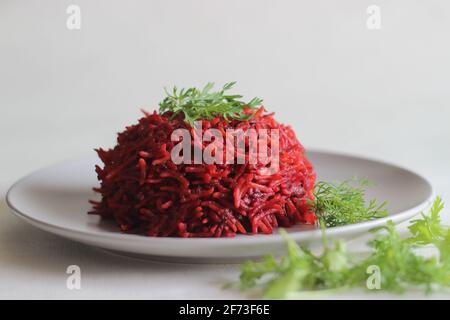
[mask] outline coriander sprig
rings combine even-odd
[[[442,240],[446,234],[446,228],[441,224],[440,213],[443,209],[444,205],[441,198],[437,197],[430,209],[429,215],[421,214],[422,218],[410,221],[412,224],[408,227],[413,237],[411,237],[409,241],[416,244],[422,245],[426,245],[435,243]]]
[[[323,239],[324,251],[319,254],[314,254],[306,248],[299,246],[282,231],[287,243],[287,254],[279,261],[272,256],[267,256],[260,262],[249,261],[242,265],[240,279],[241,288],[246,289],[258,286],[262,289],[263,297],[278,299],[292,299],[309,297],[313,294],[334,292],[346,288],[367,288],[368,274],[369,267],[378,267],[380,279],[380,290],[399,293],[408,288],[419,288],[429,292],[435,288],[450,288],[450,229],[440,223],[440,214],[443,208],[441,199],[437,198],[432,207],[428,216],[423,215],[421,219],[412,221],[409,229],[411,233],[409,237],[403,238],[395,228],[394,223],[390,221],[383,227],[375,230],[375,239],[369,243],[371,250],[370,254],[365,258],[357,258],[347,251],[342,241],[329,241],[324,234]],[[436,256],[426,257],[419,254],[415,248],[430,244],[435,246],[438,252]],[[436,237],[429,234],[432,229],[439,230],[440,236]]]
[[[190,126],[194,126],[195,121],[200,120],[211,120],[215,117],[220,116],[227,120],[231,120],[235,119],[244,121],[250,119],[254,113],[245,113],[243,109],[254,109],[260,106],[263,100],[256,97],[248,102],[244,102],[240,100],[243,96],[227,94],[227,91],[233,88],[236,82],[225,83],[221,90],[214,92],[211,91],[215,83],[208,83],[204,88],[200,90],[194,87],[180,90],[175,86],[171,91],[165,90],[167,97],[159,104],[161,113],[172,112],[175,114],[184,113],[184,119]]]

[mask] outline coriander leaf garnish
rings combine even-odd
[[[450,275],[450,228],[448,228],[445,232],[444,238],[440,241],[438,241],[436,245],[440,253],[440,258],[441,260],[447,268],[447,271]]]
[[[374,240],[369,243],[373,250],[372,254],[365,260],[361,262],[359,266],[355,267],[355,273],[362,273],[369,265],[377,265],[381,271],[381,285],[384,290],[395,292],[402,292],[409,287],[421,287],[427,292],[431,291],[434,285],[444,287],[450,285],[450,274],[448,269],[440,259],[435,257],[427,258],[416,253],[411,242],[411,238],[403,239],[395,228],[395,224],[389,220],[385,227],[381,228],[377,232],[383,230],[386,232],[378,235]]]
[[[244,289],[250,288],[258,284],[263,277],[267,280],[262,283],[263,294],[265,298],[276,299],[295,298],[301,292],[333,289],[342,288],[349,277],[349,268],[351,257],[342,241],[336,241],[333,246],[328,246],[328,242],[324,237],[324,252],[320,255],[316,255],[304,247],[299,247],[293,240],[288,238],[285,232],[281,229],[281,233],[286,240],[287,250],[287,254],[279,262],[272,256],[267,256],[260,262],[248,261],[241,268],[241,288]]]
[[[437,198],[430,210],[430,217],[423,215],[421,219],[412,221],[409,229],[411,232],[410,237],[404,238],[396,231],[394,223],[390,220],[384,227],[374,230],[375,239],[368,243],[372,250],[366,258],[356,259],[345,247],[342,241],[334,241],[332,246],[323,232],[323,252],[319,254],[314,254],[306,248],[299,246],[282,231],[287,243],[287,254],[279,260],[271,256],[265,256],[261,262],[247,262],[241,268],[241,288],[246,289],[254,287],[261,287],[264,297],[278,299],[301,298],[315,296],[321,293],[329,293],[352,287],[366,288],[368,277],[368,266],[375,266],[379,267],[381,279],[380,290],[399,293],[409,288],[416,288],[423,289],[427,292],[437,288],[448,288],[450,284],[450,229],[440,223],[440,213],[443,207],[441,199]],[[432,243],[440,253],[436,256],[425,257],[416,252],[415,248]],[[440,236],[431,236],[425,232],[430,227],[439,231]]]
[[[365,190],[363,187],[368,186],[369,182],[366,180],[360,180],[356,181],[345,181],[340,183],[320,182],[316,183],[314,191],[315,199],[311,203],[316,214],[320,221],[328,227],[340,226],[375,219],[387,216],[388,212],[385,208],[386,202],[378,204],[374,198],[366,205],[365,196]],[[356,182],[360,186],[353,186]]]
[[[183,113],[185,122],[193,127],[196,120],[211,120],[218,116],[220,116],[227,120],[249,120],[253,115],[253,113],[246,113],[244,109],[254,109],[260,106],[263,100],[255,97],[247,103],[240,100],[243,96],[227,94],[227,91],[233,88],[236,82],[231,82],[225,84],[220,91],[213,92],[211,91],[215,83],[208,83],[204,88],[200,90],[194,87],[180,90],[175,86],[171,91],[165,90],[166,96],[163,101],[159,104],[159,109],[160,113],[173,112],[174,114]]]
[[[409,229],[413,237],[411,237],[410,242],[422,245],[432,244],[443,239],[446,232],[445,228],[441,224],[440,213],[443,209],[444,205],[441,198],[437,197],[433,204],[431,208],[428,216],[422,213],[422,219],[413,220],[411,226],[410,224]]]

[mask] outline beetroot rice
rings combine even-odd
[[[262,106],[249,121],[229,120],[218,117],[210,121],[203,119],[203,129],[216,128],[225,134],[226,128],[257,129],[278,129],[280,137],[279,147],[280,169],[278,173],[268,176],[259,174],[263,164],[250,165],[246,160],[246,164],[174,164],[171,160],[171,151],[175,143],[171,141],[171,135],[174,130],[181,128],[193,130],[183,119],[182,115],[147,113],[139,120],[138,124],[127,127],[125,131],[118,134],[117,145],[111,150],[97,149],[97,153],[104,164],[103,168],[96,166],[96,170],[101,186],[93,189],[101,195],[100,202],[92,201],[93,209],[90,213],[99,215],[103,218],[114,219],[122,231],[160,237],[232,237],[238,234],[271,234],[276,226],[287,227],[300,223],[315,224],[316,216],[311,210],[308,200],[312,200],[315,180],[315,173],[292,129],[276,122],[271,114],[266,114]]]

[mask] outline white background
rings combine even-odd
[[[292,125],[305,146],[370,156],[396,163],[418,171],[428,177],[445,200],[450,201],[450,46],[448,41],[450,28],[450,3],[444,0],[364,1],[210,0],[166,1],[20,1],[2,0],[0,4],[0,193],[3,198],[9,186],[17,179],[38,168],[66,159],[91,153],[95,146],[112,146],[117,132],[140,117],[139,107],[152,111],[162,97],[164,86],[202,85],[208,81],[225,82],[238,80],[238,90],[249,97],[257,95],[264,99],[267,109],[276,111],[278,120]],[[181,265],[135,261],[112,256],[34,229],[11,215],[2,200],[0,207],[0,298],[216,298],[249,297],[235,291],[222,289],[223,284],[238,278],[237,265]],[[82,30],[72,32],[66,28],[66,8],[70,3],[81,6]],[[66,290],[66,266],[78,264],[82,270],[82,290],[76,291]],[[381,7],[381,30],[368,30],[366,9],[371,3]],[[331,297],[377,298],[383,295],[349,294]],[[392,298],[422,297],[418,292]],[[446,294],[432,296],[448,298]]]

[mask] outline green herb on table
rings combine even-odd
[[[346,181],[339,183],[333,183],[320,181],[316,185],[314,191],[315,199],[312,203],[313,209],[320,220],[324,223],[326,227],[340,226],[350,224],[381,218],[387,216],[386,202],[379,204],[373,199],[367,205],[365,199],[365,189],[370,183],[366,180],[359,180],[357,181]]]
[[[324,252],[320,255],[315,255],[307,249],[299,247],[296,243],[285,235],[287,244],[287,254],[279,262],[272,256],[267,256],[260,262],[249,261],[242,265],[240,278],[241,282],[241,289],[247,289],[256,286],[261,286],[264,298],[277,299],[294,298],[299,295],[311,291],[337,289],[346,286],[346,281],[349,277],[351,256],[347,251],[342,241],[336,241],[332,247],[325,246]],[[260,280],[263,278],[266,280],[261,283]]]
[[[333,291],[356,287],[365,288],[368,276],[367,271],[369,266],[376,266],[380,269],[381,283],[381,289],[390,292],[401,292],[408,288],[420,288],[428,292],[436,288],[448,288],[450,284],[450,229],[440,224],[440,213],[443,208],[441,199],[437,198],[432,207],[428,216],[424,216],[419,220],[414,220],[410,226],[411,235],[407,238],[402,238],[390,220],[385,227],[375,230],[375,239],[369,243],[373,251],[364,259],[357,259],[345,249],[343,242],[335,241],[330,247],[329,242],[324,233],[324,251],[320,254],[314,254],[306,248],[299,247],[294,241],[286,237],[287,247],[287,254],[279,261],[271,256],[266,257],[260,262],[248,262],[241,266],[240,284],[242,289],[260,287],[265,298],[278,299],[301,298],[308,294]],[[416,248],[425,245],[434,244],[439,254],[434,257],[425,257],[418,254]],[[430,236],[429,230],[439,230],[439,236]]]
[[[381,284],[383,290],[394,292],[401,292],[410,287],[424,289],[427,293],[436,287],[446,287],[450,285],[450,272],[449,265],[445,263],[441,258],[446,255],[441,252],[439,257],[434,257],[428,258],[420,255],[416,252],[415,247],[411,241],[411,237],[403,239],[396,230],[393,222],[389,221],[385,227],[381,228],[386,233],[377,236],[370,244],[373,250],[371,255],[354,268],[354,273],[364,274],[364,272],[370,265],[376,265],[381,270]]]
[[[434,244],[442,240],[446,235],[446,228],[441,224],[440,213],[443,209],[444,205],[440,197],[438,197],[431,207],[429,216],[421,214],[422,218],[423,219],[413,220],[411,225],[409,227],[410,232],[413,236],[408,240],[412,243],[421,245]]]
[[[193,127],[196,120],[204,119],[211,120],[218,116],[220,116],[228,120],[249,120],[254,114],[244,112],[244,109],[254,109],[261,106],[262,100],[256,97],[248,102],[241,101],[242,95],[232,95],[226,93],[235,85],[235,81],[224,85],[220,91],[210,92],[215,83],[209,83],[201,90],[194,88],[183,89],[179,90],[175,86],[171,92],[165,90],[167,95],[161,103],[159,111],[162,113],[169,112],[173,112],[174,114],[183,113],[185,122]]]

